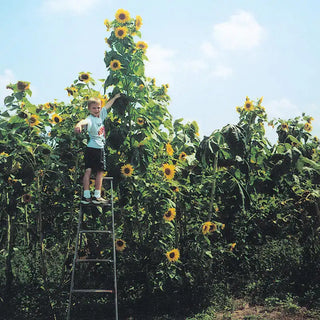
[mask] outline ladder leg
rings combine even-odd
[[[69,296],[69,300],[67,314],[67,320],[70,320],[70,314],[72,302],[72,292],[74,288],[74,284],[75,268],[76,261],[78,253],[79,241],[80,227],[81,229],[82,220],[83,218],[82,205],[80,205],[79,217],[77,231],[76,241],[75,246],[75,250],[72,267],[71,282]]]

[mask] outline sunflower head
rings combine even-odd
[[[244,108],[245,111],[252,111],[254,109],[253,104],[253,102],[249,100],[246,100],[246,101],[243,108]]]
[[[111,27],[110,21],[107,19],[104,20],[104,24],[106,27],[108,32],[110,29],[110,25]]]
[[[32,115],[28,118],[25,119],[25,120],[28,124],[29,125],[33,127],[34,126],[38,125],[41,122],[37,119],[39,119],[38,115],[32,114],[34,115]]]
[[[18,91],[25,91],[29,89],[30,87],[30,83],[28,82],[22,81],[18,81],[17,83],[17,87]]]
[[[123,26],[119,27],[118,26],[115,30],[115,36],[119,39],[123,39],[127,36],[128,32],[128,31],[127,27]]]
[[[68,86],[65,90],[67,91],[68,95],[68,96],[72,96],[77,92],[77,88],[73,86],[69,87]]]
[[[175,186],[171,186],[171,190],[174,192],[179,192],[179,187]]]
[[[121,172],[123,176],[127,178],[132,176],[133,172],[133,168],[131,164],[126,164],[121,167]]]
[[[29,194],[24,194],[22,197],[22,201],[25,203],[30,203],[32,199],[32,196]]]
[[[180,255],[179,249],[174,249],[172,250],[167,252],[166,255],[167,258],[169,262],[175,262],[179,259]]]
[[[137,124],[141,126],[142,126],[146,123],[145,122],[144,118],[140,117],[138,117],[137,120]]]
[[[123,9],[118,9],[116,12],[115,17],[118,22],[123,24],[129,21],[130,20],[130,16],[129,12]]]
[[[176,209],[174,208],[169,208],[165,213],[163,217],[164,219],[164,220],[168,221],[172,221],[175,218],[176,214]]]
[[[285,131],[288,131],[289,128],[287,123],[282,123],[281,125],[281,129]]]
[[[308,132],[310,132],[312,129],[312,125],[308,122],[306,122],[304,126],[304,129]]]
[[[144,53],[148,47],[147,43],[143,41],[138,41],[136,44],[136,48],[142,50]]]
[[[135,22],[135,26],[136,30],[139,30],[141,28],[142,24],[142,20],[141,16],[136,16]]]
[[[169,156],[172,156],[174,152],[174,151],[171,144],[169,143],[167,143],[166,146],[166,151]]]
[[[171,165],[167,163],[166,163],[164,164],[163,164],[162,168],[165,178],[170,180],[174,178],[175,172],[175,166],[173,165]]]
[[[90,75],[89,73],[82,72],[82,74],[81,72],[78,78],[80,82],[81,81],[87,83],[91,80]]]
[[[183,160],[182,161],[186,160],[187,154],[185,152],[181,152],[179,156],[179,160]]]
[[[62,117],[55,113],[56,114],[53,114],[51,118],[51,122],[54,124],[57,124],[61,122],[62,121]]]
[[[114,61],[113,59],[110,63],[110,69],[114,71],[122,69],[121,68],[121,64],[119,60],[114,59]]]
[[[115,242],[115,244],[116,250],[121,252],[122,251],[126,248],[126,242],[124,240],[120,239],[116,239]]]
[[[209,233],[210,227],[210,222],[205,222],[202,226],[202,232],[204,235],[208,233]]]

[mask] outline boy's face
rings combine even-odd
[[[97,103],[93,103],[91,104],[90,104],[89,108],[88,108],[91,115],[96,116],[94,117],[99,117],[101,109],[101,104]]]

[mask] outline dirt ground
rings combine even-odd
[[[306,308],[301,308],[298,310],[284,310],[281,308],[275,308],[271,310],[268,308],[261,306],[251,306],[247,303],[239,303],[237,309],[232,312],[221,312],[216,314],[215,317],[216,320],[320,320],[320,313],[316,314],[307,310]]]

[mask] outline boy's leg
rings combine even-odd
[[[95,186],[95,190],[101,190],[103,177],[104,173],[104,171],[97,171],[96,175]]]
[[[90,179],[92,170],[91,168],[87,168],[83,177],[83,194],[84,198],[88,199],[91,198],[90,193]]]
[[[96,204],[100,204],[108,202],[105,199],[101,198],[101,191],[102,183],[104,172],[105,171],[97,171],[95,183],[95,190],[94,197],[92,202]]]

